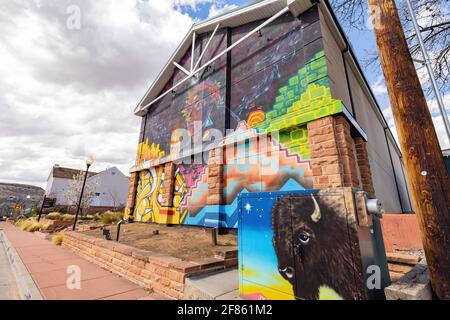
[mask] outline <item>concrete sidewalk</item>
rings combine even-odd
[[[20,296],[19,292],[11,265],[10,265],[6,250],[3,244],[3,242],[0,237],[0,300],[20,300]]]
[[[116,300],[156,299],[158,297],[154,294],[150,294],[138,285],[134,284],[127,280],[113,274],[61,247],[54,245],[47,240],[40,238],[32,233],[23,231],[8,222],[0,222],[0,227],[3,231],[16,250],[44,298],[51,300],[95,300],[99,299]],[[66,283],[70,275],[67,273],[69,266],[75,266],[80,267],[81,289],[68,289]]]

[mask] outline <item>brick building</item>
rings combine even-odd
[[[193,25],[191,29],[136,108],[135,113],[142,121],[136,165],[132,168],[126,213],[134,221],[230,228],[238,228],[237,196],[241,193],[265,191],[286,191],[348,187],[358,188],[381,200],[386,211],[392,213],[410,212],[411,208],[400,151],[345,36],[327,2],[303,0],[263,0],[234,10]]]

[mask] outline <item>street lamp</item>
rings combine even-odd
[[[74,220],[73,229],[71,230],[75,231],[77,221],[80,210],[82,199],[86,182],[89,168],[94,162],[94,159],[90,156],[86,158],[86,170],[80,195],[77,207],[76,215]]]

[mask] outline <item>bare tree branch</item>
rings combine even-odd
[[[425,46],[430,56],[431,61],[433,65],[434,74],[440,88],[444,92],[450,92],[450,69],[449,65],[450,45],[450,8],[448,0],[416,0],[412,2],[424,41]],[[342,24],[346,27],[351,29],[364,30],[366,21],[368,14],[367,0],[329,0]],[[415,60],[424,60],[419,46],[408,9],[405,1],[399,1],[399,12],[410,49],[411,55]],[[378,56],[376,52],[368,52],[367,57],[363,59],[364,65],[368,67],[375,67],[378,63]],[[428,95],[431,91],[430,88],[425,88]]]

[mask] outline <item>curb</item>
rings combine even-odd
[[[0,242],[2,242],[5,248],[11,268],[14,274],[21,297],[24,300],[43,300],[41,293],[35,283],[28,270],[22,261],[20,257],[2,229],[0,229]]]

